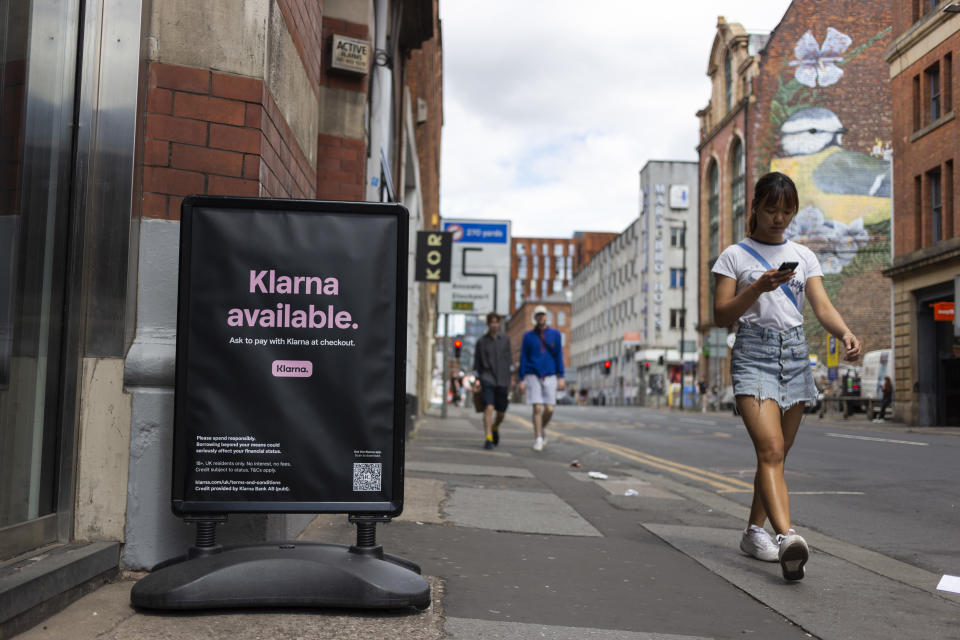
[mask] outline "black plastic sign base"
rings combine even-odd
[[[400,557],[382,553],[382,548],[360,548],[337,544],[296,542],[266,544],[225,548],[220,552],[196,557],[159,569],[136,583],[131,591],[131,602],[138,607],[157,610],[191,610],[233,608],[309,607],[330,608],[395,609],[413,608],[423,610],[430,606],[429,583],[420,575],[418,566]]]

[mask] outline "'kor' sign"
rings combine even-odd
[[[415,264],[415,280],[425,282],[450,282],[451,268],[452,233],[436,231],[420,231],[417,235],[417,246]]]

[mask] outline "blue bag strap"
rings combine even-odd
[[[760,262],[762,266],[769,270],[774,268],[761,256],[761,254],[744,242],[741,242],[736,244],[749,253]],[[797,300],[790,288],[785,283],[780,285],[780,287],[789,299],[798,310],[800,308]]]

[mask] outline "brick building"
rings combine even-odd
[[[953,52],[960,54],[960,19],[951,2],[928,3],[915,1],[899,3],[894,16],[894,40],[887,53],[890,81],[893,89],[894,211],[893,218],[894,262],[883,274],[892,279],[894,291],[894,346],[896,399],[894,413],[897,419],[916,425],[960,425],[960,339],[955,337],[952,323],[935,319],[934,303],[957,303],[956,283],[960,272],[960,207],[957,198],[959,177],[956,168],[959,130],[952,99],[957,80],[952,71]]]
[[[588,264],[592,258],[618,234],[610,232],[578,232],[571,238],[552,238],[512,237],[511,245],[510,311],[511,315],[526,300],[546,297],[569,288],[575,273]]]
[[[767,42],[769,33],[747,32],[739,23],[729,23],[720,15],[717,24],[717,31],[710,53],[707,70],[711,83],[711,97],[706,107],[696,113],[700,120],[699,167],[699,256],[698,272],[700,322],[697,326],[703,345],[712,326],[714,281],[710,271],[723,248],[743,238],[748,210],[747,189],[753,182],[751,167],[748,161],[747,114],[753,103],[753,80],[758,72],[759,54]],[[707,372],[710,364],[705,356],[698,367],[701,372]]]
[[[194,194],[402,202],[410,211],[411,233],[437,222],[439,135],[442,122],[440,73],[441,41],[436,0],[129,0],[90,2],[11,3],[5,14],[5,46],[0,50],[2,127],[0,170],[7,198],[0,214],[0,515],[0,561],[52,544],[69,545],[69,562],[42,560],[34,565],[39,578],[25,587],[34,596],[13,599],[37,608],[9,607],[0,612],[0,636],[30,626],[48,598],[64,607],[90,581],[124,568],[142,571],[181,553],[191,543],[192,531],[169,513],[180,206],[185,196]],[[309,519],[302,516],[234,516],[223,530],[223,542],[246,543],[296,535]],[[432,340],[432,304],[422,285],[408,285],[409,314],[403,329],[409,342]],[[369,60],[354,70],[333,69],[333,38],[350,38],[368,46]],[[429,357],[408,348],[407,395],[417,398],[430,374]]]
[[[890,347],[890,288],[881,271],[890,263],[892,116],[889,68],[883,56],[892,42],[893,0],[793,0],[762,50],[758,72],[753,81],[754,100],[747,113],[747,160],[753,181],[771,169],[788,174],[797,182],[801,210],[786,236],[811,248],[818,255],[824,271],[824,287],[849,326],[862,339],[865,352]],[[825,358],[828,337],[806,305],[804,328],[813,353]],[[747,184],[746,203],[752,198],[752,182]]]

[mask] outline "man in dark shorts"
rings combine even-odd
[[[478,339],[475,348],[474,368],[478,379],[476,390],[480,392],[484,408],[483,417],[485,436],[484,449],[490,449],[499,444],[499,428],[508,406],[508,395],[511,373],[510,369],[512,353],[509,338],[500,331],[502,318],[497,312],[489,312],[485,318],[489,330]]]

